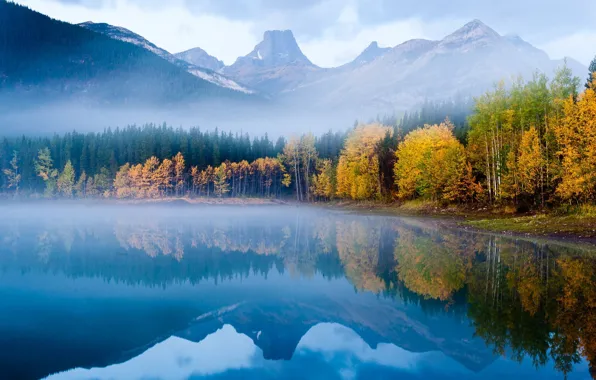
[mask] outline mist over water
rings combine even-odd
[[[96,202],[42,202],[0,204],[0,367],[8,378],[50,378],[54,379],[117,378],[310,378],[323,375],[327,378],[428,378],[497,379],[522,376],[531,379],[586,378],[593,358],[590,348],[593,317],[589,280],[596,272],[596,264],[590,248],[460,231],[425,220],[349,213],[309,207],[251,206],[128,205]]]

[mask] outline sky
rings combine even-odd
[[[517,34],[527,41],[544,50],[554,59],[573,57],[587,66],[596,53],[596,0],[590,0],[488,0],[16,0],[16,2],[57,19],[74,23],[89,21],[109,23],[129,29],[172,53],[200,47],[230,65],[240,56],[247,55],[261,39],[264,31],[272,29],[291,29],[304,53],[316,64],[323,67],[337,66],[352,60],[374,40],[382,46],[394,46],[413,38],[441,39],[472,19],[479,19],[501,34]]]

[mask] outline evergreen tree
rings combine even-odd
[[[591,87],[594,80],[594,75],[596,72],[596,56],[591,62],[589,66],[589,72],[587,80],[585,85],[586,89],[592,88]]]
[[[49,197],[53,196],[55,192],[56,188],[56,179],[58,175],[58,171],[53,168],[53,162],[49,148],[46,147],[39,150],[37,158],[35,162],[35,169],[37,174],[45,183],[45,195]]]

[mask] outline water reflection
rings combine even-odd
[[[425,221],[284,207],[256,208],[121,207],[62,205],[58,213],[43,204],[6,209],[0,227],[0,366],[10,378],[182,378],[205,376],[272,378],[364,378],[385,376],[483,378],[510,376],[585,378],[596,359],[596,257],[590,248],[572,247],[556,243],[528,241],[440,227]],[[300,371],[307,366],[313,373]]]

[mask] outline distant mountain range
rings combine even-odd
[[[479,20],[474,20],[439,41],[417,39],[408,41],[392,48],[382,48],[374,41],[353,61],[341,67],[325,69],[315,66],[304,56],[290,32],[266,32],[263,40],[249,55],[240,58],[223,72],[240,82],[247,83],[261,91],[278,94],[296,100],[305,98],[324,107],[367,107],[384,110],[413,105],[427,99],[448,98],[457,95],[476,95],[486,90],[499,80],[509,80],[519,75],[530,78],[537,69],[551,76],[556,68],[562,65],[563,61],[551,60],[547,54],[516,36],[502,36]],[[583,77],[587,71],[587,67],[572,59],[567,59],[567,64],[576,75]]]
[[[62,96],[110,104],[141,103],[151,101],[161,104],[183,103],[207,99],[232,98],[236,99],[267,98],[293,107],[344,110],[374,115],[380,112],[408,109],[427,99],[444,99],[460,95],[467,96],[479,94],[500,80],[508,80],[519,75],[529,78],[537,69],[550,76],[564,62],[550,59],[547,54],[517,36],[502,36],[479,20],[474,20],[441,40],[411,40],[394,47],[381,47],[374,41],[353,61],[337,68],[322,68],[312,63],[301,50],[291,31],[267,31],[252,51],[229,66],[198,47],[178,54],[172,54],[127,29],[103,23],[87,22],[77,25],[60,22],[21,6],[0,0],[0,35],[5,35],[0,40],[0,95],[17,94],[40,100]],[[567,59],[567,63],[574,73],[583,78],[588,68],[573,59]]]

